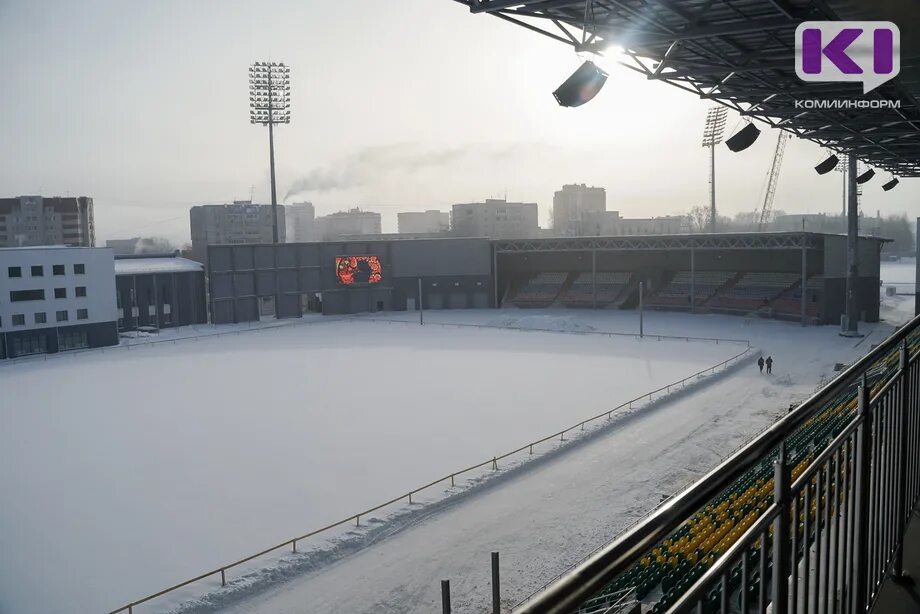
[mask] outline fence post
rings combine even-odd
[[[221,571],[221,585],[224,586],[226,585],[225,574],[225,569],[222,568]]]
[[[499,551],[491,552],[492,584],[492,614],[500,614],[500,587],[499,564]]]
[[[904,533],[908,519],[906,515],[907,459],[907,447],[908,409],[910,401],[909,354],[906,337],[901,344],[899,360],[901,385],[900,396],[899,441],[897,466],[899,471],[895,513],[898,547],[894,555],[891,570],[892,577],[899,578],[903,576],[903,557]]]
[[[292,541],[292,553],[296,553],[297,551],[297,541],[296,539]]]
[[[449,580],[442,580],[441,583],[442,607],[442,614],[451,614],[450,587]]]
[[[781,443],[779,447],[778,457],[774,464],[774,503],[778,506],[779,512],[773,523],[773,549],[772,556],[773,568],[772,591],[773,614],[785,614],[788,610],[788,581],[791,566],[790,559],[789,533],[790,531],[789,506],[791,498],[789,470],[786,461],[785,445]]]
[[[854,526],[854,552],[853,561],[854,569],[853,578],[855,586],[851,587],[854,597],[853,612],[865,612],[867,598],[868,570],[868,523],[871,449],[869,448],[871,437],[872,417],[868,402],[867,380],[865,374],[858,390],[858,415],[863,420],[857,431],[857,444],[858,456],[856,468],[856,491],[855,495],[856,511]]]

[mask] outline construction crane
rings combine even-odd
[[[771,167],[768,175],[765,195],[763,203],[758,217],[756,209],[754,219],[758,221],[757,230],[761,232],[765,230],[770,221],[773,210],[773,206],[780,169],[786,144],[790,133],[780,130]]]

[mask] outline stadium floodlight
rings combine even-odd
[[[856,177],[856,183],[861,185],[867,182],[874,177],[875,171],[871,168]]]
[[[710,228],[712,232],[716,232],[715,165],[715,147],[722,142],[724,134],[724,130],[727,118],[727,108],[722,106],[716,106],[710,108],[707,112],[706,120],[702,142],[702,147],[710,147]]]
[[[270,62],[256,62],[249,67],[250,119],[251,124],[260,124],[268,127],[270,164],[273,243],[279,243],[273,137],[273,126],[277,124],[290,124],[290,69],[284,63]]]
[[[898,185],[899,181],[898,177],[891,177],[893,178],[881,186],[885,192],[889,191]]]
[[[749,123],[726,141],[727,147],[734,152],[739,152],[744,150],[751,146],[757,139],[761,132],[753,123]]]
[[[559,105],[565,107],[578,107],[593,99],[601,89],[607,80],[608,73],[589,60],[583,63],[553,94]]]
[[[835,169],[839,163],[839,159],[837,155],[831,154],[829,157],[814,167],[816,172],[820,175],[823,175]]]

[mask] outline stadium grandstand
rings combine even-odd
[[[920,605],[913,587],[893,598],[890,577],[903,582],[905,556],[920,549],[920,543],[906,541],[905,532],[920,498],[920,334],[919,316],[714,470],[516,610],[526,614],[586,612],[722,613],[737,612],[917,612]],[[874,319],[858,296],[879,292],[862,283],[866,255],[858,238],[857,164],[892,173],[884,190],[892,190],[898,177],[920,177],[920,38],[916,4],[892,0],[857,2],[844,0],[456,0],[475,14],[489,14],[589,54],[621,48],[620,65],[733,110],[751,122],[744,130],[751,145],[759,124],[783,130],[847,158],[847,244],[845,257],[810,258],[805,247],[799,269],[780,250],[757,262],[757,250],[713,252],[702,258],[669,253],[633,255],[632,266],[603,261],[605,254],[588,249],[592,271],[629,271],[649,282],[649,305],[659,308],[796,315],[829,323],[842,316],[842,335],[858,336],[857,321]],[[803,81],[796,72],[796,29],[805,22],[846,20],[900,23],[900,73],[864,89],[859,82]],[[561,105],[575,107],[591,99],[607,78],[581,68],[555,92]],[[496,267],[496,285],[509,285],[509,277],[559,269],[530,252],[515,263]],[[514,251],[498,243],[495,250],[498,262]],[[842,99],[859,104],[820,105]],[[831,170],[837,162],[831,155],[824,166]],[[841,238],[824,237],[820,241],[830,244]]]

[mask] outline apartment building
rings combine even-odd
[[[344,236],[365,235],[379,235],[381,231],[381,214],[375,212],[363,211],[359,208],[347,210],[316,218],[315,231],[317,240],[324,241],[330,241],[341,240]]]
[[[539,236],[538,215],[537,203],[520,203],[508,202],[504,199],[488,199],[481,203],[456,204],[452,206],[451,222],[452,235],[463,237],[486,237],[496,239],[509,239],[534,238]]]
[[[16,247],[50,245],[62,245],[78,247],[95,247],[95,232],[93,214],[93,199],[85,196],[70,197],[18,196],[10,198],[0,198],[0,247]]]
[[[192,243],[192,256],[194,260],[206,264],[207,245],[229,244],[273,243],[273,231],[272,205],[253,205],[250,201],[236,201],[232,204],[212,205],[203,205],[192,207],[190,211],[190,227]],[[285,242],[285,206],[277,206],[279,242]]]
[[[606,210],[606,190],[601,187],[590,187],[584,184],[570,184],[563,186],[562,190],[555,192],[553,202],[553,228],[555,236],[591,236],[596,234],[594,226],[597,220]]]
[[[437,210],[427,210],[422,212],[401,212],[397,213],[398,233],[401,235],[409,235],[442,233],[447,233],[450,229],[450,213]]]

